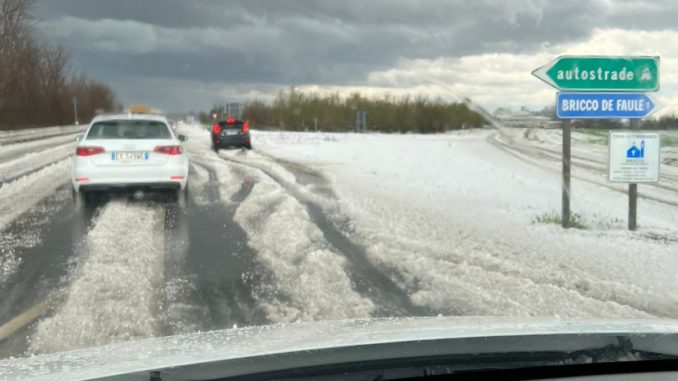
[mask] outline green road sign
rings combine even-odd
[[[550,85],[563,91],[619,91],[640,92],[657,91],[659,87],[659,57],[643,56],[639,57],[617,56],[561,56],[552,62],[533,71],[533,75]]]

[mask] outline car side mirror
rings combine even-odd
[[[83,137],[84,135],[82,134],[80,134],[75,137],[75,142],[79,142]]]
[[[178,135],[178,139],[182,142],[184,142],[188,140],[188,137],[184,135]]]

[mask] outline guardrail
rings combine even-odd
[[[18,130],[6,131],[0,132],[0,146],[2,146],[19,143],[44,139],[61,136],[81,134],[86,130],[87,125],[74,126],[65,126],[41,128],[34,128]]]

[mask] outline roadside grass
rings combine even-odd
[[[532,220],[532,224],[554,224],[561,225],[561,216],[559,212],[553,211],[548,212],[535,216]],[[586,224],[582,216],[576,213],[572,213],[570,217],[570,223],[568,227],[578,229],[585,230],[589,228]]]
[[[661,143],[662,147],[678,147],[678,132],[674,132],[673,131],[669,132],[665,132],[661,134]]]
[[[609,140],[609,129],[578,128],[574,128],[573,132],[581,133],[587,135],[588,137],[587,141],[592,144],[607,145]]]
[[[588,136],[587,141],[593,144],[607,145],[609,140],[609,129],[585,128],[576,128],[572,131],[583,134]],[[661,137],[661,144],[662,148],[671,147],[678,147],[678,131],[670,131],[662,130],[654,131],[647,130],[647,132],[658,132]]]
[[[662,161],[666,164],[670,164],[676,161],[674,150],[678,148],[678,131],[672,131],[658,130],[661,137],[661,149],[663,157]],[[610,138],[609,133],[610,131],[606,129],[596,128],[575,128],[573,131],[581,134],[583,137],[582,141],[588,144],[607,146]]]

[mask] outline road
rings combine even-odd
[[[309,197],[284,178],[296,172],[300,182],[313,183],[323,197],[333,197],[325,179],[300,165],[291,166],[288,174],[273,173],[233,158],[241,154],[238,150],[219,156],[199,145],[189,146],[191,183],[187,205],[180,205],[163,195],[145,195],[140,200],[128,195],[101,196],[91,206],[79,207],[73,202],[68,178],[68,158],[75,133],[36,139],[17,139],[0,148],[5,186],[3,204],[7,217],[2,221],[2,250],[0,258],[0,358],[71,349],[129,339],[299,320],[385,316],[418,316],[435,314],[429,308],[414,305],[395,281],[368,261],[363,247],[351,241]],[[254,233],[263,244],[254,244],[242,225],[251,224],[274,229],[281,223],[295,223],[313,239],[293,243],[298,250],[311,252],[308,262],[289,251],[286,257],[272,251],[277,245],[266,232]],[[251,204],[263,209],[236,222],[236,211],[251,198],[254,185],[261,182],[281,196],[270,205]],[[23,197],[36,189],[43,189],[36,197]],[[274,210],[292,208],[278,216]]]
[[[185,205],[160,194],[104,196],[85,208],[74,204],[68,180],[69,158],[77,131],[57,130],[40,139],[26,134],[3,137],[0,147],[0,311],[0,358],[54,352],[127,340],[244,326],[315,320],[402,316],[455,315],[677,317],[673,270],[676,258],[668,255],[677,242],[673,232],[641,231],[630,239],[598,231],[599,236],[569,234],[514,224],[496,229],[485,221],[508,218],[505,213],[483,216],[483,210],[467,209],[477,199],[490,206],[486,214],[503,208],[502,196],[516,197],[516,192],[484,191],[483,175],[495,182],[495,166],[515,155],[526,167],[510,167],[539,179],[537,191],[542,192],[542,167],[558,167],[555,153],[530,140],[494,132],[431,139],[431,146],[444,154],[456,143],[484,159],[454,164],[464,168],[476,165],[462,184],[453,176],[448,184],[436,184],[415,161],[407,160],[392,175],[388,166],[358,173],[351,168],[346,183],[366,184],[358,200],[369,200],[375,187],[368,179],[377,177],[385,189],[394,184],[406,194],[403,182],[388,183],[402,173],[409,173],[417,196],[395,204],[365,204],[376,209],[349,212],[334,181],[314,165],[273,155],[263,149],[211,152],[205,131],[195,127],[186,131],[190,138],[185,146],[191,162],[189,196]],[[624,268],[611,266],[605,256],[590,255],[582,248],[607,239],[619,247],[630,248],[653,245],[656,284],[671,286],[654,288],[632,274],[637,261]],[[457,220],[445,231],[430,213],[421,218],[409,212],[427,198],[435,205],[446,202]],[[666,186],[640,196],[671,214],[677,188],[672,176]],[[551,235],[565,256],[547,258],[535,236]],[[331,146],[334,137],[313,135],[329,147],[359,158],[364,152],[347,142]],[[533,181],[509,173],[505,181],[516,181],[528,190]],[[452,190],[455,183],[457,205],[434,192]],[[596,174],[589,178],[581,171],[575,175],[596,185],[605,185]],[[599,173],[601,164],[593,160],[586,164]],[[279,135],[275,139],[302,139],[306,137]],[[435,177],[437,160],[428,161]],[[427,153],[443,155],[424,147],[423,162]],[[435,193],[428,198],[423,188]],[[323,156],[314,150],[311,157]]]

